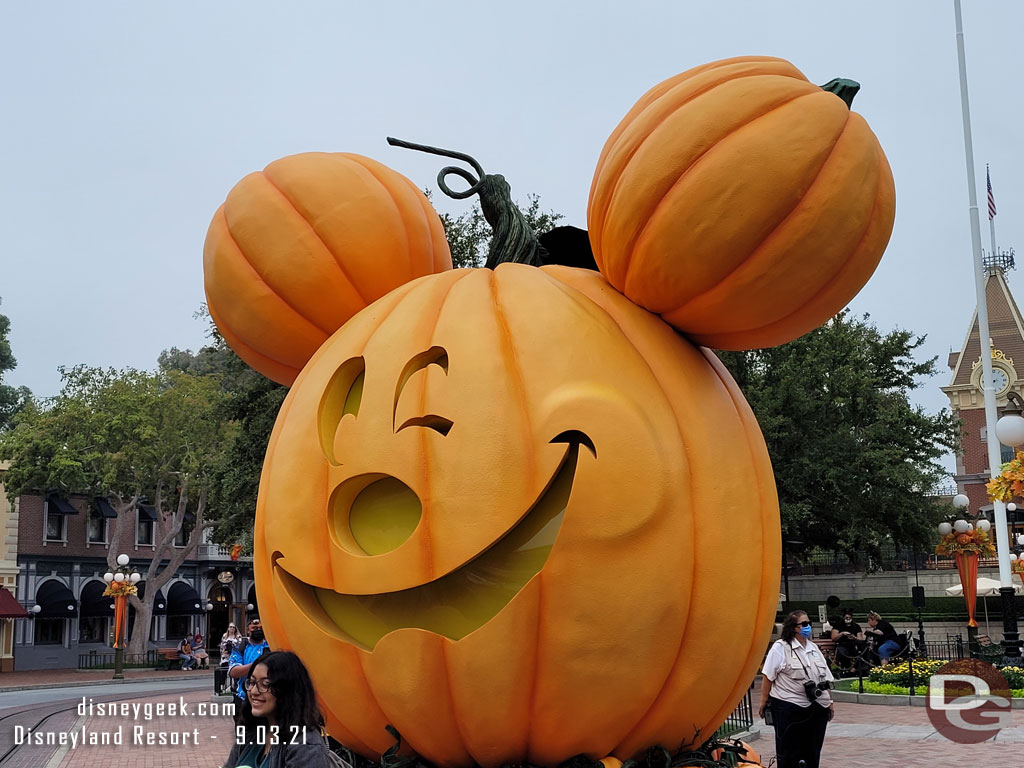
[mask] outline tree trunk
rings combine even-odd
[[[157,591],[147,589],[146,600],[139,600],[136,596],[129,597],[129,604],[135,608],[135,619],[130,638],[127,645],[126,654],[131,655],[140,655],[146,653],[149,634],[149,630],[153,613],[154,597]]]

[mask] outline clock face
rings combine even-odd
[[[1008,373],[1001,368],[994,366],[992,376],[992,384],[993,388],[997,394],[1001,393],[1008,387],[1009,381]]]
[[[230,583],[233,579],[233,574],[227,571],[222,571],[224,572],[219,573],[217,577],[220,582],[225,584]]]

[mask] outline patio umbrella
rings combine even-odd
[[[987,609],[987,602],[984,598],[988,596],[994,596],[999,595],[999,591],[1001,587],[1000,581],[987,577],[979,577],[976,582],[977,586],[977,595],[983,597],[983,603],[985,611],[986,631],[991,634]],[[945,589],[946,594],[953,596],[961,596],[963,592],[962,584],[958,584]],[[1017,584],[1012,584],[1016,594],[1024,594],[1024,586]]]

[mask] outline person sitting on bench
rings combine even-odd
[[[853,611],[844,609],[841,620],[832,627],[831,637],[836,643],[836,662],[841,668],[848,669],[852,666],[855,658],[864,650],[866,643],[863,632],[859,624],[853,622]]]
[[[882,666],[886,666],[890,658],[900,652],[903,647],[900,642],[899,636],[892,624],[882,619],[877,612],[872,611],[867,614],[869,627],[865,632],[874,636],[875,642],[875,649],[879,657]]]

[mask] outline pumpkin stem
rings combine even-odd
[[[467,154],[387,137],[387,141],[391,145],[457,159],[467,163],[476,171],[476,177],[464,168],[453,166],[443,167],[437,177],[438,186],[447,195],[455,199],[464,199],[479,193],[482,213],[492,230],[485,268],[493,269],[502,263],[511,262],[540,266],[542,249],[525,216],[511,199],[510,186],[501,174],[485,174],[480,164]],[[457,175],[470,184],[469,188],[461,192],[452,190],[444,180],[450,174]]]
[[[860,89],[860,84],[853,80],[842,78],[836,78],[821,86],[820,87],[824,90],[835,94],[845,102],[848,108],[852,109],[852,103],[854,98]]]

